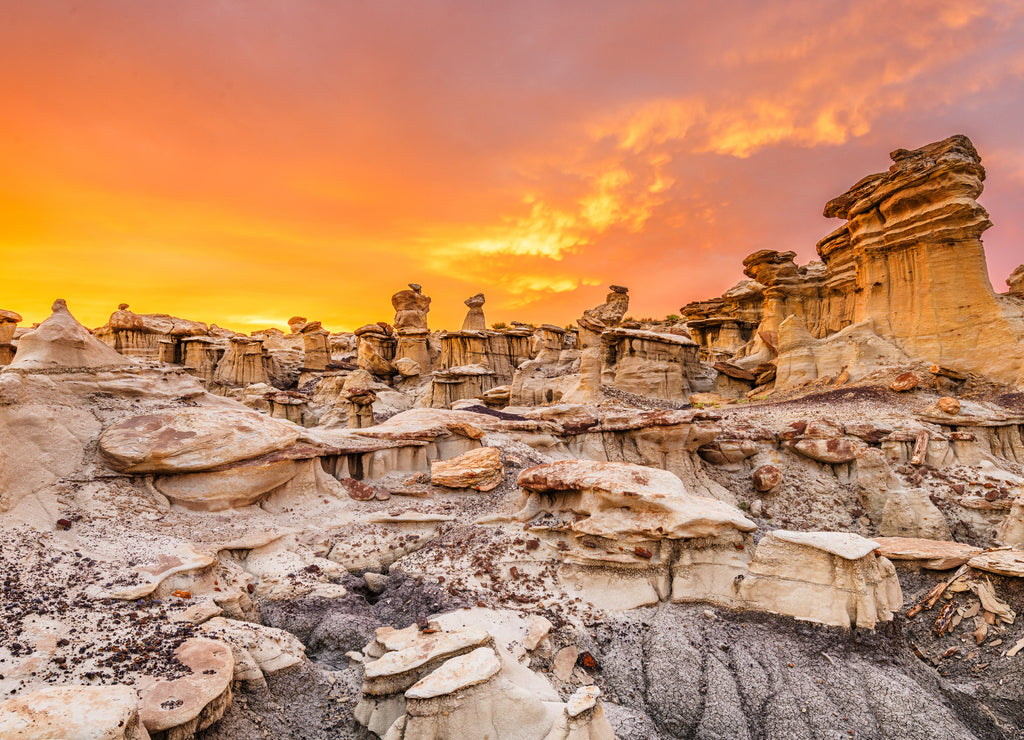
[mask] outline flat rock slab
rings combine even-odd
[[[1000,550],[974,556],[967,561],[969,567],[1000,575],[1016,577],[1024,577],[1024,552],[1017,550]]]
[[[878,543],[856,534],[840,532],[802,532],[783,530],[774,530],[769,535],[785,542],[806,546],[821,550],[848,560],[856,560],[865,557],[878,548]]]
[[[481,647],[461,656],[450,659],[405,692],[406,699],[427,699],[450,694],[465,688],[485,681],[498,673],[501,665],[494,651],[488,647]]]
[[[921,567],[932,570],[946,570],[961,566],[974,556],[982,552],[981,548],[958,542],[914,538],[894,537],[877,537],[873,539],[878,545],[878,553],[891,560],[921,561]]]
[[[565,460],[538,465],[524,470],[518,477],[518,486],[536,493],[544,493],[566,491],[597,491],[629,497],[666,496],[680,496],[686,493],[681,480],[671,472],[630,463],[600,462],[585,460]]]
[[[60,686],[44,688],[0,703],[0,737],[10,740],[148,740],[148,734],[140,725],[138,714],[138,697],[134,689],[124,685],[108,686]]]
[[[203,471],[223,465],[254,458],[282,449],[297,441],[299,434],[297,430],[254,411],[225,408],[186,408],[132,417],[108,428],[100,437],[99,449],[109,467],[122,472],[138,474],[151,473],[177,473]]]
[[[455,632],[435,634],[401,650],[387,653],[379,659],[365,666],[365,677],[369,679],[385,676],[399,675],[419,667],[439,657],[461,651],[471,647],[479,646],[491,639],[489,633],[480,629],[469,628]]]

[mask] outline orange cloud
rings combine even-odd
[[[0,260],[5,273],[4,306],[39,321],[54,297],[65,296],[88,323],[100,324],[121,299],[141,311],[166,311],[248,330],[301,313],[340,329],[391,316],[390,294],[413,280],[433,295],[432,326],[459,326],[465,296],[484,290],[489,319],[567,322],[603,297],[603,284],[630,284],[636,315],[665,315],[689,300],[720,292],[740,278],[739,259],[756,248],[795,248],[807,260],[817,238],[832,228],[819,217],[822,203],[867,173],[886,166],[885,152],[963,131],[1012,166],[991,162],[986,202],[998,227],[986,243],[1000,271],[1018,254],[1021,143],[1015,126],[1024,92],[1023,10],[1013,2],[899,1],[746,4],[699,7],[593,1],[583,14],[571,4],[494,7],[450,0],[427,4],[295,7],[259,0],[236,6],[191,0],[170,4],[101,0],[76,6],[43,0],[11,7],[0,30],[0,67],[18,72],[0,77],[0,156],[6,167],[0,190]]]

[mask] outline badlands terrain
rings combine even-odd
[[[672,738],[1024,738],[1024,265],[998,294],[989,282],[981,236],[991,223],[978,201],[986,171],[971,141],[957,135],[919,149],[894,151],[890,170],[866,177],[824,206],[842,224],[817,245],[821,261],[797,266],[792,252],[760,251],[743,260],[744,279],[720,297],[688,304],[667,321],[631,321],[628,288],[612,285],[604,304],[583,311],[574,326],[487,326],[484,294],[471,296],[462,328],[437,332],[428,325],[431,298],[416,284],[393,295],[394,317],[338,334],[305,317],[247,336],[201,322],[117,308],[103,327],[87,330],[61,299],[38,327],[24,326],[15,310],[0,310],[0,738],[219,740],[369,738],[392,740],[658,740]]]

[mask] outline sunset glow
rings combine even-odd
[[[163,312],[249,331],[303,315],[337,331],[393,316],[389,295],[415,281],[432,297],[431,328],[458,328],[466,311],[462,299],[482,290],[488,321],[569,321],[602,300],[609,282],[630,286],[632,315],[662,317],[691,300],[717,295],[742,278],[740,260],[757,249],[794,249],[802,262],[815,258],[815,242],[839,224],[820,215],[825,202],[867,174],[888,168],[886,153],[964,132],[973,139],[988,171],[983,203],[996,226],[984,236],[995,290],[1024,258],[1024,5],[1011,1],[866,2],[693,4],[653,2],[393,2],[69,0],[6,1],[0,26],[0,261],[4,278],[0,306],[40,322],[54,298],[64,297],[83,323],[98,327],[122,301],[138,312]]]

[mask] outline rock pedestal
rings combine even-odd
[[[429,332],[427,320],[431,299],[422,293],[421,285],[409,284],[410,289],[397,292],[392,298],[392,303],[395,310],[394,327],[399,339],[394,359],[408,358],[419,364],[422,370],[430,367]]]

